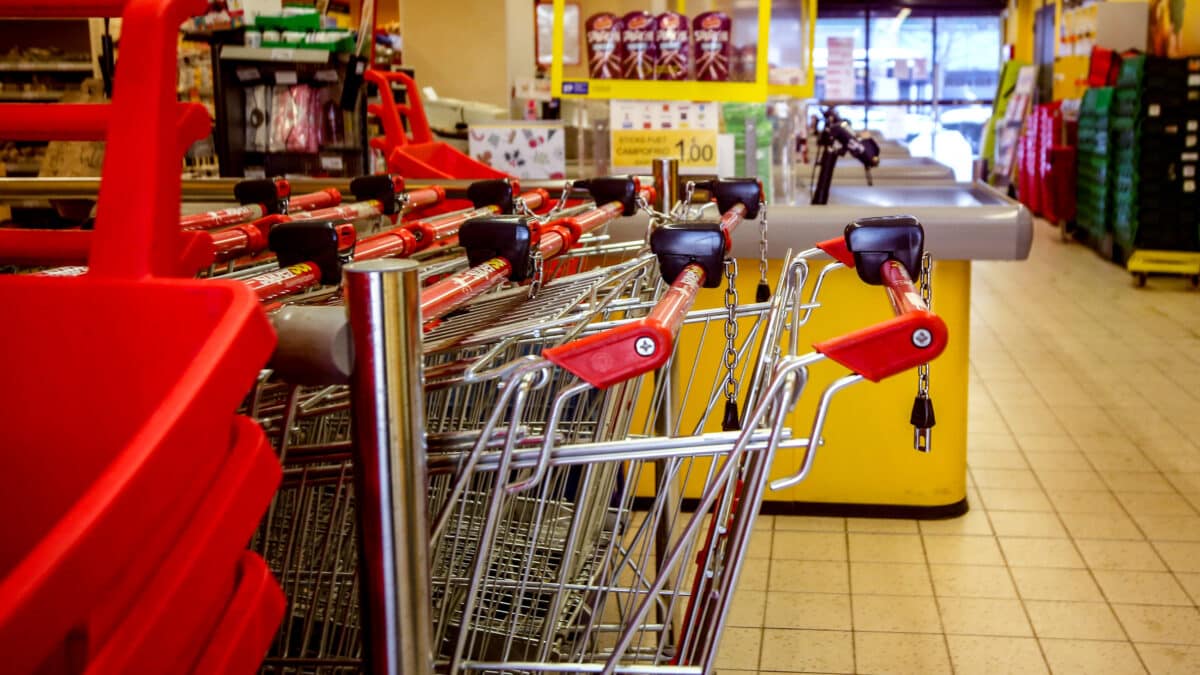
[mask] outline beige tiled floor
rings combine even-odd
[[[1060,245],[1052,228],[1038,222],[1031,260],[1020,263],[976,263],[972,298],[969,482],[971,512],[960,518],[939,522],[787,517],[763,518],[725,639],[720,667],[722,675],[759,672],[940,674],[1113,673],[1200,674],[1200,295],[1180,279],[1152,279],[1148,289],[1134,289],[1125,273],[1082,247]]]

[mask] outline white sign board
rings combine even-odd
[[[565,133],[561,122],[540,122],[500,121],[493,123],[479,123],[471,125],[469,131],[469,153],[472,158],[499,170],[522,179],[561,179],[565,177]]]
[[[849,101],[856,99],[855,88],[854,57],[854,37],[834,37],[827,37],[827,66],[825,76],[825,99],[831,101]]]
[[[611,100],[610,105],[610,137],[611,164],[614,173],[649,173],[653,159],[672,158],[679,160],[681,173],[714,173],[717,167],[717,134],[719,126],[719,105],[709,102],[642,101]]]

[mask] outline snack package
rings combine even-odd
[[[265,84],[245,88],[245,149],[250,151],[265,152],[269,150],[269,89]]]
[[[657,54],[656,74],[658,80],[686,80],[689,76],[690,46],[688,20],[686,16],[675,12],[665,12],[657,16],[656,22],[655,43]]]
[[[694,51],[696,80],[705,81],[725,81],[729,79],[732,50],[731,39],[731,20],[724,12],[707,12],[696,16],[693,22],[692,36]]]
[[[298,152],[317,153],[320,118],[315,105],[316,99],[312,87],[304,84],[289,86],[276,86],[272,100],[270,123],[270,152]]]
[[[623,27],[622,32],[622,75],[624,79],[647,80],[655,79],[656,59],[656,17],[645,11],[634,11],[625,15],[622,20]]]
[[[585,24],[585,35],[587,43],[589,76],[594,79],[615,79],[621,76],[622,55],[623,53],[621,35],[623,26],[621,20],[613,13],[598,13],[588,18]]]

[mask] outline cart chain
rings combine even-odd
[[[527,298],[532,299],[536,298],[544,282],[544,259],[540,250],[535,250],[531,255],[530,260],[530,264],[532,268],[532,275]]]
[[[640,192],[635,198],[635,205],[638,210],[648,216],[646,235],[646,241],[649,241],[649,237],[658,226],[664,223],[669,222],[671,218],[670,214],[656,209]]]
[[[909,422],[914,426],[914,449],[928,453],[931,449],[931,430],[936,422],[932,402],[929,396],[930,382],[930,366],[928,362],[917,367],[918,388]],[[919,278],[919,289],[926,308],[932,310],[932,284],[931,280],[932,258],[930,252],[925,252],[922,257]]]
[[[767,210],[765,202],[759,202],[759,232],[760,238],[759,242],[760,254],[758,265],[760,277],[756,290],[755,301],[760,303],[770,300],[770,288],[767,282],[768,261],[767,254],[768,242],[767,235],[768,231]]]
[[[673,209],[672,215],[686,221],[690,219],[690,215],[692,200],[696,185],[694,181],[688,180],[685,185],[685,189],[683,198]],[[676,216],[675,211],[681,209],[680,215]]]
[[[528,206],[523,198],[518,196],[514,200],[514,212],[518,215],[524,216],[532,218],[537,218],[536,213],[531,209]]]
[[[722,427],[725,431],[740,431],[740,424],[737,406],[738,384],[735,374],[737,363],[736,341],[738,330],[736,312],[738,304],[738,294],[735,283],[738,271],[736,258],[727,258],[724,264],[724,270],[727,283],[724,300],[727,313],[725,327],[726,347],[724,355],[724,364],[726,371],[726,377],[724,385],[726,402]]]
[[[573,181],[565,181],[563,189],[556,204],[553,206],[547,214],[549,216],[556,214],[564,210],[573,187]]]

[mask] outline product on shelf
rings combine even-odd
[[[656,17],[655,46],[657,53],[656,79],[665,80],[685,80],[689,77],[690,45],[688,20],[685,15],[674,12],[665,12]]]
[[[696,16],[693,22],[692,38],[694,47],[695,69],[696,80],[707,81],[725,81],[729,79],[732,50],[731,39],[731,20],[724,12],[707,12]]]
[[[612,13],[599,13],[588,18],[585,24],[589,60],[588,64],[590,77],[598,79],[613,79],[621,77],[621,68],[623,51],[621,37],[623,25],[620,19]]]
[[[267,152],[269,144],[269,94],[267,85],[259,85],[245,88],[245,141],[244,146],[248,151]]]
[[[625,15],[622,20],[623,27],[622,34],[622,75],[624,79],[645,80],[655,79],[655,72],[657,60],[656,37],[656,17],[647,11],[634,11]]]
[[[291,152],[314,153],[318,151],[318,137],[320,126],[320,114],[315,112],[318,108],[314,89],[305,83],[292,86],[277,86],[274,91],[271,108],[270,125],[270,151],[275,152]]]

